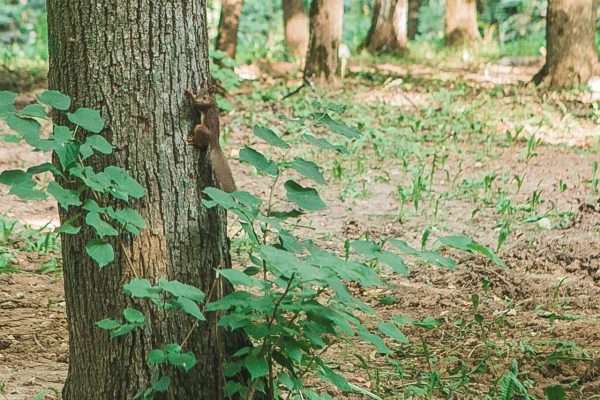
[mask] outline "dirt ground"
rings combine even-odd
[[[365,301],[376,308],[380,318],[402,315],[414,318],[434,317],[446,322],[445,328],[423,333],[415,328],[407,327],[405,334],[427,342],[443,359],[442,349],[451,349],[465,360],[477,359],[483,349],[477,336],[472,333],[463,338],[454,321],[470,318],[472,306],[470,295],[478,292],[481,296],[480,313],[490,319],[503,317],[509,322],[488,333],[499,343],[524,344],[556,339],[573,342],[587,353],[589,360],[584,362],[543,363],[535,367],[536,358],[523,356],[521,360],[536,383],[530,392],[542,398],[544,388],[549,385],[578,383],[572,398],[593,399],[600,393],[600,229],[600,204],[579,184],[581,176],[588,176],[593,161],[600,161],[598,153],[583,152],[577,147],[543,145],[537,149],[538,155],[524,167],[512,148],[497,149],[497,157],[483,165],[474,159],[464,161],[462,168],[467,176],[476,177],[488,170],[509,169],[520,172],[526,167],[527,177],[521,192],[527,194],[536,189],[543,190],[545,202],[577,214],[562,228],[542,229],[535,223],[524,226],[509,236],[499,255],[506,262],[506,267],[498,267],[481,258],[451,253],[460,261],[455,272],[416,263],[411,264],[411,274],[405,277],[390,275],[388,288],[375,291],[364,291],[361,295]],[[0,275],[0,384],[6,385],[0,399],[15,400],[30,399],[43,388],[52,388],[59,392],[68,370],[68,342],[62,281],[60,275],[45,275],[34,272],[46,259],[33,257],[19,259],[20,272]],[[409,218],[402,222],[396,221],[397,206],[392,200],[395,188],[385,182],[372,181],[368,198],[355,198],[351,207],[341,202],[336,189],[328,191],[325,199],[329,206],[326,212],[312,215],[313,235],[323,244],[340,248],[331,238],[340,235],[357,238],[368,232],[372,239],[395,236],[417,246],[425,226],[434,226],[434,233],[453,234],[468,234],[479,242],[494,247],[499,233],[490,210],[482,210],[472,219],[474,201],[467,196],[446,201],[434,224],[430,217]],[[57,224],[57,208],[52,202],[24,203],[0,188],[0,214],[34,226],[41,226],[49,222]],[[0,142],[0,170],[27,166],[44,160],[48,155],[28,152],[24,146]],[[352,355],[334,354],[339,370],[353,383],[374,390],[373,385]],[[238,177],[238,188],[257,187],[248,167],[234,163],[234,175]],[[536,71],[532,68],[518,73],[492,70],[493,79],[506,83]],[[250,128],[244,128],[244,132],[234,137],[227,147],[237,148],[252,140]],[[592,122],[576,121],[577,128],[592,135],[599,135]],[[388,362],[365,347],[364,351],[372,362],[384,369]],[[474,391],[489,384],[495,374],[487,374],[473,386]],[[441,172],[435,176],[439,190],[451,184]],[[546,318],[551,312],[575,315],[575,319]],[[566,194],[561,193],[556,184],[561,179],[571,190]],[[397,108],[410,111],[413,105],[399,99]],[[383,296],[394,298],[393,305],[384,305],[378,300]],[[502,366],[510,356],[505,358],[492,357],[491,362]],[[400,173],[392,167],[384,166],[392,178]],[[480,78],[491,75],[488,67],[478,72]],[[418,100],[423,93],[399,95]],[[391,88],[385,97],[393,100],[395,91]],[[401,389],[410,382],[399,381],[396,386]],[[50,391],[45,398],[60,398]],[[488,284],[485,297],[482,284],[485,280]],[[345,395],[332,391],[339,398],[350,398]],[[403,74],[403,70],[396,70],[391,73]]]

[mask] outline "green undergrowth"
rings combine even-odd
[[[0,215],[0,273],[12,273],[21,271],[26,266],[30,271],[35,271],[39,273],[61,273],[60,260],[60,241],[58,235],[47,225],[38,228],[34,228],[26,224],[22,224],[18,221],[5,216]],[[23,266],[22,264],[25,260],[32,265]]]
[[[275,104],[282,110],[291,110],[292,117],[306,114],[315,98],[336,98],[336,103],[342,103],[341,115],[346,123],[357,128],[363,135],[345,146],[347,151],[330,158],[307,147],[299,148],[297,155],[313,159],[324,171],[324,177],[340,187],[333,193],[351,215],[370,215],[363,219],[366,236],[380,223],[397,223],[400,231],[417,227],[421,246],[426,246],[429,236],[461,230],[470,235],[486,237],[485,243],[502,256],[506,243],[522,242],[534,247],[537,236],[570,228],[580,211],[571,199],[577,195],[582,203],[595,204],[598,199],[598,164],[593,160],[599,149],[597,141],[583,148],[548,145],[540,139],[543,133],[593,128],[595,108],[570,100],[578,91],[552,95],[529,86],[480,84],[459,79],[443,80],[387,76],[365,71],[353,74],[342,88],[313,92],[308,88],[286,100],[280,100],[294,88],[276,85],[267,88],[256,85],[249,95],[239,97],[234,114],[226,119],[225,130],[229,138],[249,124],[266,123],[265,111]],[[520,311],[517,301],[507,296],[498,300],[495,293],[505,284],[497,281],[505,272],[489,264],[484,266],[476,288],[462,291],[461,301],[472,304],[461,313],[443,318],[402,318],[395,321],[411,342],[393,348],[394,356],[374,361],[359,354],[354,355],[354,365],[360,365],[376,398],[427,398],[518,399],[551,399],[580,398],[586,385],[585,380],[574,379],[563,382],[552,382],[552,369],[564,368],[582,371],[593,362],[594,354],[586,346],[553,334],[557,323],[598,324],[593,318],[572,313],[567,300],[560,300],[561,283],[556,285],[554,301],[541,302],[529,311],[537,322],[538,338],[522,332],[520,323],[511,317]],[[535,176],[532,170],[546,154],[554,158],[554,152],[565,152],[588,160],[580,172],[559,179],[556,175]],[[289,121],[282,117],[277,125],[271,121],[271,127],[284,136],[289,129]],[[382,308],[393,307],[397,300],[394,296],[380,295],[377,300]],[[234,249],[242,254],[247,244],[234,237]],[[387,205],[384,211],[368,208],[371,201]],[[325,135],[334,146],[340,142],[339,134]],[[320,232],[314,235],[329,241],[337,235]],[[309,132],[323,135],[325,127],[316,125]]]

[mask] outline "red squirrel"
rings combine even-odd
[[[215,180],[216,187],[225,192],[232,192],[236,190],[236,186],[227,160],[220,145],[219,108],[214,95],[216,89],[212,86],[200,90],[197,96],[190,88],[184,92],[201,117],[200,123],[196,125],[193,132],[188,138],[188,143],[201,149],[208,149],[209,155],[209,159]]]

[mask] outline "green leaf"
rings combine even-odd
[[[465,251],[471,251],[469,246],[474,243],[472,239],[466,236],[449,236],[443,237],[438,238],[438,241],[445,245],[445,246]]]
[[[4,170],[0,175],[0,184],[3,184],[11,186],[13,185],[31,181],[31,177],[32,176],[21,170]]]
[[[46,90],[36,97],[38,102],[54,108],[60,110],[68,110],[71,104],[71,99],[70,97],[59,92],[54,90]]]
[[[262,126],[255,126],[253,130],[254,135],[264,140],[270,144],[274,146],[286,149],[289,148],[288,144],[279,137],[274,131],[269,128]]]
[[[21,139],[21,137],[16,135],[7,134],[3,134],[2,136],[2,140],[5,142],[10,143],[20,143]]]
[[[133,278],[127,283],[123,286],[124,292],[128,294],[134,298],[145,298],[158,299],[159,297],[158,292],[161,290],[152,286],[151,282],[147,279],[137,278]]]
[[[559,385],[554,385],[546,388],[544,392],[545,394],[546,400],[567,400],[566,393],[563,387]]]
[[[121,326],[121,322],[113,319],[106,318],[96,322],[96,325],[100,328],[106,330],[111,330],[119,328]]]
[[[239,202],[249,207],[257,207],[261,205],[263,201],[253,195],[245,191],[236,191],[231,193],[231,196],[237,200]]]
[[[232,194],[224,192],[219,189],[211,187],[206,188],[202,191],[209,196],[212,201],[223,207],[228,210],[236,207],[237,205],[234,200]]]
[[[8,171],[4,171],[0,176],[0,183],[11,182],[9,194],[13,194],[23,200],[42,200],[47,197],[46,193],[37,189],[36,182],[33,181],[31,175],[22,171],[18,172],[15,172],[19,170],[10,170]]]
[[[351,389],[346,379],[342,375],[338,374],[328,367],[323,364],[320,368],[320,373],[319,375],[321,379],[325,380],[330,382],[343,391],[350,391]]]
[[[74,132],[72,131],[66,126],[55,125],[53,128],[53,133],[51,139],[55,142],[59,144],[63,144],[73,140],[74,138]]]
[[[168,353],[167,358],[168,362],[175,366],[182,367],[187,373],[196,363],[196,359],[193,353],[189,352],[184,354],[176,353]]]
[[[396,239],[395,238],[391,238],[386,241],[391,244],[395,247],[399,249],[404,253],[412,256],[419,257],[421,252],[408,245],[405,241]]]
[[[424,328],[427,330],[431,330],[439,326],[440,324],[438,320],[432,317],[427,317],[422,320],[418,321],[411,321],[412,325],[419,327]]]
[[[84,210],[97,212],[98,213],[103,213],[107,212],[105,207],[100,207],[96,201],[94,200],[89,199],[84,202],[84,203],[82,207]]]
[[[253,286],[253,280],[249,276],[242,272],[231,268],[227,268],[225,269],[218,269],[217,272],[221,275],[225,277],[228,281],[234,285]]]
[[[74,226],[69,222],[65,222],[58,228],[53,231],[57,234],[63,233],[68,234],[78,234],[81,228],[79,227]]]
[[[239,154],[239,158],[241,162],[247,163],[253,166],[257,169],[258,173],[271,175],[276,176],[278,173],[278,169],[277,164],[273,161],[268,159],[261,153],[247,146],[240,150]]]
[[[111,189],[112,185],[111,180],[102,172],[96,174],[90,166],[83,167],[79,165],[74,165],[67,171],[72,175],[80,179],[91,189],[102,193],[106,192]],[[93,211],[104,212],[104,208],[101,208],[101,211],[90,209],[88,211]],[[84,206],[84,208],[90,203],[89,199]]]
[[[424,251],[420,252],[419,256],[423,259],[439,266],[445,267],[451,270],[456,270],[456,262],[448,257],[445,257],[438,253],[434,251]]]
[[[159,349],[152,349],[147,355],[147,360],[148,364],[152,365],[155,364],[160,364],[166,361],[167,356],[166,354],[163,350]]]
[[[123,312],[124,318],[129,322],[133,324],[141,324],[145,323],[145,318],[143,313],[136,309],[128,307]]]
[[[289,218],[296,218],[302,215],[303,213],[302,211],[295,209],[293,209],[289,211],[272,211],[269,215],[279,220],[283,220]]]
[[[11,114],[6,117],[5,120],[8,126],[15,132],[19,134],[24,137],[27,143],[37,148],[36,144],[37,145],[40,141],[39,134],[40,136],[40,125],[36,120],[20,118],[15,115]]]
[[[78,157],[80,150],[80,145],[77,143],[64,143],[54,149],[55,152],[59,159],[59,161],[63,170],[67,170],[70,166],[77,162]]]
[[[169,343],[171,344],[167,344],[162,348],[168,353],[180,353],[181,351],[181,347],[179,344],[175,343]]]
[[[391,353],[381,338],[377,335],[371,333],[365,328],[361,326],[358,330],[359,336],[365,341],[375,346],[375,347],[380,354],[388,354]]]
[[[256,351],[255,351],[247,357],[244,361],[244,365],[251,375],[251,379],[254,380],[267,375],[268,371],[268,364],[265,358],[259,358],[255,355]]]
[[[390,267],[394,272],[404,275],[408,275],[409,270],[404,261],[401,257],[393,253],[386,251],[382,251],[377,257],[378,260],[384,263]]]
[[[302,208],[309,211],[317,211],[325,208],[326,204],[322,201],[317,192],[314,188],[304,187],[292,180],[289,180],[285,182],[284,186],[287,192],[287,199],[293,202]]]
[[[341,122],[336,121],[331,118],[328,113],[315,113],[312,115],[315,120],[318,124],[324,124],[328,126],[330,130],[334,132],[342,135],[350,139],[356,139],[361,137],[361,133],[356,129],[349,126]]]
[[[201,290],[193,286],[189,285],[176,281],[170,281],[161,278],[159,281],[159,285],[163,290],[168,292],[176,297],[185,297],[192,300],[199,302],[204,301],[205,295]]]
[[[391,338],[399,342],[404,344],[408,344],[409,342],[405,335],[400,331],[396,325],[390,322],[384,322],[380,321],[378,325],[379,331]]]
[[[27,171],[28,174],[33,175],[47,172],[52,171],[55,175],[62,176],[61,172],[52,164],[50,163],[42,163],[42,164],[28,168]]]
[[[79,108],[73,113],[67,113],[67,118],[74,124],[78,125],[84,129],[94,133],[99,133],[103,130],[104,126],[104,122],[100,115],[99,111],[87,108]]]
[[[448,236],[438,238],[436,245],[434,245],[434,250],[439,243],[448,247],[472,253],[478,253],[489,259],[496,264],[500,266],[504,266],[504,262],[494,254],[494,253],[489,247],[481,245],[475,242],[467,236]]]
[[[156,392],[166,392],[168,389],[170,385],[171,380],[169,376],[161,376],[158,381],[154,382],[152,382],[152,389]]]
[[[43,119],[47,119],[49,117],[48,116],[44,107],[40,105],[36,104],[29,104],[21,109],[19,112],[19,116],[20,115],[39,118]]]
[[[202,314],[200,309],[196,303],[192,300],[186,297],[177,297],[177,303],[184,312],[192,316],[201,321],[205,321],[205,317]]]
[[[6,104],[4,105],[0,105],[0,117],[4,118],[10,115],[13,115],[16,110],[16,108],[14,104]]]
[[[380,247],[375,243],[371,241],[365,240],[355,240],[351,242],[351,246],[360,254],[365,257],[371,259],[375,259],[380,255],[381,251]]]
[[[71,190],[65,189],[56,182],[52,180],[49,184],[47,188],[47,192],[54,197],[63,209],[67,210],[69,206],[78,206],[82,204],[81,200],[79,198],[79,194]]]
[[[293,161],[290,166],[299,173],[303,176],[314,181],[319,184],[327,184],[327,182],[323,176],[318,166],[314,162],[308,161],[300,157],[296,157]]]
[[[348,154],[348,150],[344,146],[337,144],[332,144],[327,140],[323,138],[318,138],[312,135],[306,133],[301,136],[303,140],[314,146],[318,147],[325,150],[333,150],[338,152],[342,154]]]
[[[46,398],[46,394],[47,394],[49,390],[48,388],[44,388],[44,389],[37,393],[33,399],[34,400],[43,400]]]
[[[114,251],[111,245],[107,242],[95,239],[87,243],[86,248],[86,252],[92,259],[98,263],[100,268],[104,267],[110,263],[114,260]]]
[[[86,141],[83,146],[88,146],[104,154],[111,154],[113,150],[113,146],[101,135],[92,135],[87,137]]]
[[[304,247],[300,243],[289,231],[285,230],[279,230],[279,238],[283,248],[288,251],[295,253],[300,253],[304,251]]]
[[[0,91],[0,106],[1,106],[9,104],[13,104],[14,101],[17,96],[17,93],[15,93],[7,91]]]
[[[124,209],[119,209],[115,211],[115,217],[120,223],[125,224],[129,224],[141,229],[145,227],[145,222],[143,218],[136,210],[129,208],[122,208]]]
[[[110,166],[105,168],[103,172],[105,176],[113,182],[114,186],[110,192],[113,197],[126,201],[127,201],[129,196],[135,198],[139,198],[143,197],[145,193],[145,189],[122,168]]]
[[[125,335],[133,331],[138,325],[132,324],[125,324],[123,325],[122,325],[111,333],[110,336],[111,339]]]
[[[100,214],[96,212],[88,212],[85,219],[86,223],[94,228],[100,237],[100,238],[104,238],[106,236],[117,236],[119,232],[115,229],[108,223],[104,221],[100,218]]]

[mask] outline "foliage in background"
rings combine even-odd
[[[20,2],[15,4],[8,0],[0,0],[0,89],[18,90],[30,88],[43,82],[46,76],[48,55],[47,50],[48,43],[45,4],[45,0],[30,0],[24,3]]]
[[[47,68],[47,38],[45,0],[29,0],[15,4],[8,0],[0,0],[0,89],[16,90],[23,87],[28,88],[44,79]],[[480,29],[483,33],[492,32],[493,41],[491,49],[486,50],[488,57],[495,58],[504,55],[526,55],[539,56],[541,47],[545,46],[545,11],[547,2],[542,0],[489,0],[480,3],[479,12]],[[283,33],[283,19],[280,1],[268,2],[260,0],[244,0],[238,38],[237,61],[241,64],[248,64],[260,59],[291,61],[293,57],[286,51]],[[438,52],[444,52],[444,0],[424,0],[419,15],[419,34],[412,46],[412,58]],[[344,0],[343,42],[355,53],[367,34],[371,21],[370,15],[374,0]],[[219,19],[220,0],[208,1],[208,12],[209,36],[214,39]],[[308,13],[310,0],[306,0],[305,7]],[[600,49],[600,28],[597,36]]]

